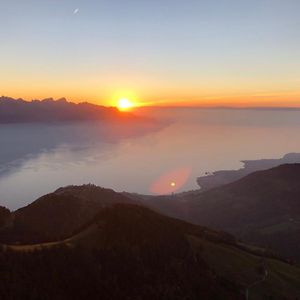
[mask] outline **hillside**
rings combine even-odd
[[[53,193],[43,196],[27,206],[11,213],[10,218],[9,226],[0,229],[0,242],[5,243],[33,243],[55,241],[71,235],[74,231],[95,216],[100,209],[118,203],[135,203],[125,196],[108,189],[101,188],[93,185],[84,185],[82,186],[71,186],[59,189]],[[1,210],[0,212],[0,222],[1,220]]]
[[[3,246],[0,256],[0,265],[5,275],[5,284],[0,286],[0,295],[15,295],[16,291],[13,287],[18,286],[17,291],[26,297],[30,294],[43,295],[43,299],[53,299],[53,295],[59,295],[60,299],[98,299],[101,294],[101,299],[211,299],[244,299],[247,287],[252,299],[293,299],[300,294],[300,269],[275,259],[261,257],[240,248],[233,237],[227,234],[167,217],[143,207],[129,204],[118,204],[111,207],[102,209],[95,218],[86,224],[71,237],[57,243],[25,246]],[[28,287],[32,286],[32,282],[36,283],[34,291]],[[58,282],[54,274],[60,274]],[[29,270],[24,277],[24,269]]]
[[[169,197],[153,199],[153,201],[143,201],[148,205],[153,207],[167,214],[181,218],[195,223],[230,232],[246,241],[276,250],[283,256],[295,259],[300,260],[300,164],[287,164],[264,171],[255,172],[235,182],[201,193],[194,193],[186,194],[184,198],[180,197],[175,197],[172,199]]]
[[[7,208],[0,206],[0,228],[6,225],[9,220],[11,216],[11,214],[9,210]]]

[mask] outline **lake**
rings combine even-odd
[[[149,194],[165,194],[198,188],[195,178],[208,172],[223,169],[237,169],[243,165],[239,162],[244,159],[278,158],[289,152],[300,152],[300,110],[268,110],[165,108],[139,108],[135,113],[140,115],[157,118],[156,124],[104,124],[100,122],[84,122],[60,124],[0,124],[0,205],[13,209],[26,205],[42,195],[53,191],[64,185],[91,183],[116,190]]]

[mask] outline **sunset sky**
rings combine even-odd
[[[52,97],[56,98],[64,97],[77,102],[84,100],[99,104],[112,105],[120,98],[129,98],[134,102],[152,105],[245,105],[300,106],[300,0],[120,0],[0,0],[0,16],[2,25],[0,29],[1,46],[0,51],[0,94],[28,99]]]

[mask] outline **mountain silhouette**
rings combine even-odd
[[[0,299],[36,298],[51,299],[153,299],[205,299],[222,299],[243,300],[248,289],[262,299],[283,299],[293,299],[300,293],[300,269],[275,258],[269,258],[241,248],[232,236],[221,231],[216,231],[162,215],[140,205],[120,203],[100,209],[96,215],[67,238],[56,242],[25,245],[1,245],[0,250],[0,260],[1,274],[5,274],[0,285]]]
[[[44,123],[51,122],[82,121],[89,121],[93,120],[100,121],[113,121],[118,120],[129,121],[133,119],[137,120],[140,119],[129,112],[120,112],[116,107],[106,107],[92,104],[85,102],[77,104],[69,102],[64,98],[56,100],[50,98],[42,100],[38,100],[26,101],[22,99],[15,99],[2,96],[0,99],[0,123],[29,123],[40,122]]]
[[[70,235],[77,229],[95,216],[100,209],[118,203],[136,203],[136,202],[119,193],[115,193],[113,190],[101,188],[93,185],[86,185],[82,186],[70,186],[59,189],[53,193],[43,196],[24,208],[21,208],[10,214],[9,219],[6,212],[6,226],[0,230],[0,242],[9,243],[31,243],[55,241]],[[2,214],[0,209],[0,225],[1,223],[1,215],[5,215],[5,210]]]
[[[201,190],[207,190],[226,184],[236,181],[256,171],[265,170],[284,164],[300,163],[300,153],[289,153],[278,159],[266,159],[250,160],[246,160],[240,161],[244,164],[243,168],[236,170],[225,170],[217,171],[212,173],[206,172],[205,176],[198,177],[197,180],[198,185],[201,187]]]
[[[267,248],[271,248],[286,257],[300,260],[300,164],[286,164],[267,170],[254,172],[235,182],[203,192],[186,193],[182,196],[172,197],[165,196],[146,200],[142,197],[139,198],[147,205],[167,214],[199,224],[227,231],[249,242],[260,245]],[[131,198],[140,199],[136,196]]]

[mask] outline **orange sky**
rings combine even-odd
[[[98,88],[92,85],[88,86],[80,85],[75,84],[73,88],[60,83],[48,85],[46,83],[43,85],[25,85],[19,84],[18,88],[14,87],[7,87],[1,89],[3,95],[18,98],[24,98],[25,100],[40,99],[51,97],[56,99],[64,97],[73,102],[81,102],[86,101],[101,105],[116,106],[120,98],[127,98],[133,102],[136,106],[233,106],[237,107],[260,106],[291,107],[300,107],[300,92],[295,91],[297,89],[285,91],[274,89],[274,91],[254,90],[252,93],[250,90],[240,91],[242,90],[207,91],[187,88],[182,90],[178,87],[158,90],[158,88],[149,89],[135,88],[121,88],[115,87],[110,89],[106,88]]]
[[[75,6],[69,1],[54,1],[50,0],[30,1],[5,1],[1,7],[0,17],[5,26],[0,31],[1,44],[0,67],[0,94],[13,97],[19,97],[27,99],[59,98],[63,97],[75,102],[85,101],[106,105],[116,105],[119,98],[128,98],[139,105],[188,105],[211,106],[221,105],[240,106],[300,106],[300,24],[299,19],[300,1],[289,0],[281,1],[243,1],[221,0],[201,1],[197,0],[131,1],[120,0],[110,1],[85,0]]]

